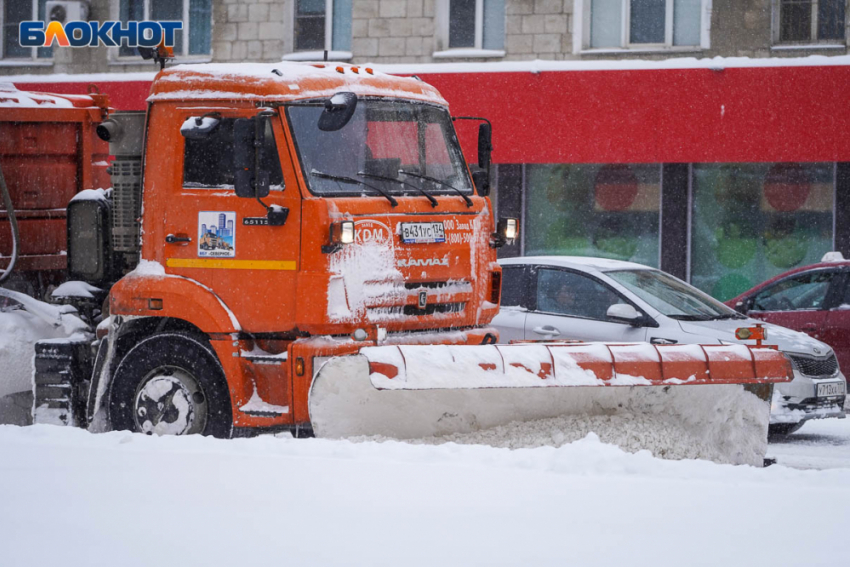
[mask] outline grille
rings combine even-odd
[[[140,216],[141,176],[141,160],[137,158],[117,158],[111,165],[112,169],[111,178],[113,186],[114,211],[113,218],[113,246],[116,251],[123,252],[138,253],[140,246],[139,238],[140,233],[138,220]]]
[[[438,289],[446,287],[449,283],[446,281],[434,281],[430,282],[406,282],[404,285],[405,288],[409,290],[414,290],[423,288],[432,289]]]
[[[838,365],[836,357],[833,353],[832,355],[826,358],[811,358],[799,356],[790,356],[795,367],[804,375],[814,377],[830,377],[835,375],[838,371]]]
[[[427,315],[451,313],[462,313],[465,307],[465,302],[459,302],[457,303],[440,303],[428,304],[425,309],[420,309],[416,306],[412,305],[407,305],[403,307],[403,311],[404,315],[414,315],[418,316]]]

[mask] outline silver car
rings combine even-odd
[[[696,343],[702,344],[743,343],[735,335],[736,329],[762,323],[738,313],[688,284],[659,270],[638,264],[608,259],[581,257],[540,256],[505,259],[498,261],[503,269],[501,310],[492,323],[500,330],[501,341],[571,339],[612,342],[649,342],[655,344]],[[788,434],[799,429],[805,421],[814,418],[845,417],[846,382],[831,347],[805,334],[772,324],[766,324],[768,344],[774,344],[791,358],[795,368],[794,380],[775,388],[771,417],[771,434]]]

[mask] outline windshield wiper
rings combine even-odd
[[[400,169],[398,173],[405,175],[419,178],[427,180],[449,188],[453,190],[459,194],[464,200],[467,206],[468,207],[472,207],[473,203],[471,199],[460,190],[457,188],[445,182],[435,178],[425,175],[410,172]]]
[[[321,178],[352,184],[359,184],[374,190],[389,200],[392,206],[396,207],[398,204],[397,200],[383,190],[358,179],[345,176],[339,176],[318,171],[313,168],[311,175]]]
[[[433,208],[438,207],[438,202],[435,198],[420,187],[417,186],[399,179],[395,179],[390,177],[376,174],[372,174],[364,172],[358,172],[357,175],[364,177],[384,180],[401,184],[402,185],[410,187],[418,191],[429,200]]]
[[[672,315],[668,315],[669,318],[682,321],[708,321],[714,319],[710,316],[704,315],[675,314],[674,314]]]
[[[738,319],[744,319],[747,317],[739,313],[730,313],[728,314],[723,314],[713,317],[712,320],[717,320]]]

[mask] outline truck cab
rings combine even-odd
[[[362,346],[396,342],[476,344],[496,341],[495,332],[486,326],[498,311],[501,275],[495,249],[507,236],[497,231],[487,193],[486,173],[476,175],[477,189],[463,156],[446,102],[434,88],[414,78],[391,77],[366,68],[347,65],[285,63],[270,65],[211,65],[179,66],[160,72],[153,84],[143,132],[120,132],[143,139],[138,260],[111,269],[118,278],[108,294],[111,325],[94,370],[89,418],[100,412],[118,428],[160,430],[138,413],[155,411],[158,393],[165,389],[197,407],[206,417],[183,431],[219,434],[228,429],[310,428],[307,404],[312,377],[323,359],[357,351]],[[179,379],[180,373],[193,374],[174,360],[203,359],[213,378]],[[170,362],[156,358],[173,341],[186,343]],[[479,140],[485,168],[489,163],[489,123]],[[125,377],[143,353],[149,372]],[[215,413],[208,383],[219,383]],[[135,218],[112,219],[112,226],[130,226]],[[215,415],[222,414],[220,429],[208,428]],[[176,420],[178,430],[187,423],[185,414]]]

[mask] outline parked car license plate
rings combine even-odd
[[[845,394],[845,384],[842,382],[837,382],[835,383],[825,383],[817,385],[817,397],[822,397],[839,396]]]
[[[402,241],[405,243],[440,243],[445,242],[445,234],[443,222],[417,222],[413,223],[400,223]]]

